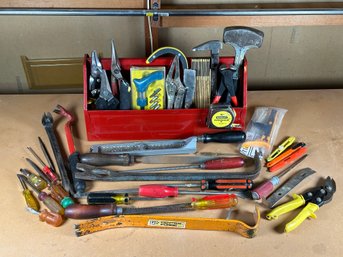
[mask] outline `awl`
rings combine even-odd
[[[244,142],[246,137],[245,132],[241,131],[227,131],[229,132],[224,132],[212,134],[205,134],[198,136],[194,136],[181,140],[166,140],[146,141],[126,143],[104,144],[92,145],[89,152],[107,153],[112,154],[129,153],[138,156],[155,155],[178,154],[187,154],[196,152],[197,146],[197,142],[206,143],[214,142],[219,143],[237,143]]]

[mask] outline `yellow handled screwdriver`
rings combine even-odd
[[[21,184],[23,189],[23,193],[26,203],[27,207],[28,207],[36,211],[39,211],[40,207],[39,203],[38,201],[27,187],[26,183],[25,185],[24,177],[26,176],[19,174],[17,174],[17,176]]]

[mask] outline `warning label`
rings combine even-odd
[[[157,220],[151,219],[149,220],[148,221],[148,226],[159,227],[164,227],[181,228],[186,228],[186,222],[175,221],[161,220]]]

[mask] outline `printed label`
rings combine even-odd
[[[233,117],[232,114],[226,111],[218,111],[220,112],[216,112],[212,117],[212,123],[215,127],[222,128],[229,126],[233,121]]]
[[[148,219],[148,226],[159,227],[166,227],[179,228],[183,229],[186,228],[186,222],[177,221],[159,220],[150,219],[149,221]]]

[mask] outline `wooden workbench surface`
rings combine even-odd
[[[87,142],[82,109],[82,95],[0,95],[0,107],[2,121],[0,125],[1,137],[1,165],[0,196],[2,208],[0,215],[1,222],[0,241],[0,256],[70,256],[97,257],[104,256],[159,256],[278,256],[342,256],[343,246],[341,240],[343,218],[342,191],[340,187],[343,183],[343,154],[343,120],[342,116],[343,106],[343,90],[318,90],[314,91],[298,91],[248,92],[248,120],[256,106],[272,106],[284,108],[288,110],[285,116],[276,141],[278,143],[287,136],[294,136],[308,145],[310,155],[295,170],[306,167],[313,169],[318,172],[298,186],[293,192],[300,193],[316,185],[320,179],[329,176],[334,178],[338,188],[331,202],[318,210],[316,220],[307,220],[296,230],[288,234],[281,233],[280,229],[285,222],[293,217],[293,214],[286,215],[276,221],[267,221],[265,217],[266,209],[261,206],[262,218],[257,236],[252,239],[247,239],[233,233],[227,232],[125,228],[105,231],[77,238],[74,233],[74,227],[79,221],[69,220],[59,228],[52,227],[38,221],[38,217],[25,211],[25,204],[16,175],[20,168],[30,168],[24,157],[33,158],[27,150],[26,146],[31,146],[41,155],[37,137],[41,136],[49,147],[49,143],[41,121],[43,112],[52,111],[58,103],[77,114],[77,130],[76,146],[82,152],[86,152],[93,142]],[[251,223],[251,219],[247,212],[253,212],[255,202],[242,200],[238,206],[237,218]],[[211,144],[203,145],[199,144],[199,151],[236,152],[236,146],[218,145]],[[185,215],[204,217],[223,217],[224,211],[203,211]],[[64,122],[54,115],[59,134],[65,151],[67,150],[63,129]],[[256,181],[258,182],[270,176],[263,167],[262,173]],[[190,198],[183,198],[175,200],[162,201],[157,203],[166,203],[182,202]],[[134,185],[125,183],[117,183],[111,187],[122,188]],[[98,182],[95,187],[109,186]]]

